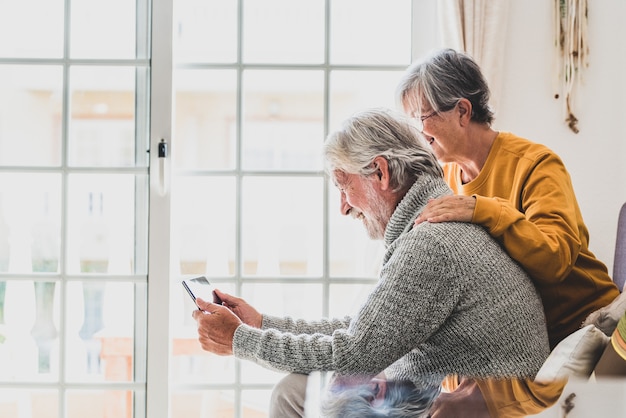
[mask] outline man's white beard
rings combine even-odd
[[[370,208],[371,213],[363,217],[363,222],[369,236],[372,240],[382,240],[389,220],[393,212],[393,208],[376,193],[370,183],[368,182],[366,186],[366,195]]]

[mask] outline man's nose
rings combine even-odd
[[[342,192],[341,195],[340,212],[341,210],[342,215],[349,215],[349,213],[352,208],[348,203],[346,198],[345,193]]]

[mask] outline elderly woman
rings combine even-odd
[[[569,175],[561,159],[547,147],[507,132],[498,132],[491,127],[495,116],[489,106],[489,89],[478,65],[467,55],[448,48],[436,52],[408,68],[397,89],[397,97],[405,112],[414,118],[423,137],[443,166],[445,179],[454,192],[454,196],[444,196],[430,201],[417,220],[416,224],[455,221],[467,222],[483,226],[530,275],[542,298],[546,317],[551,347],[576,330],[590,313],[610,303],[620,293],[608,274],[606,266],[588,249],[589,236],[576,199]],[[529,380],[479,380],[461,382],[467,393],[477,393],[476,382],[487,404],[489,416],[509,418],[536,414],[559,398],[559,385],[544,387]],[[440,416],[456,416],[450,403],[442,406],[451,412]],[[466,407],[459,397],[458,412],[465,411]]]

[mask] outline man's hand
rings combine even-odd
[[[208,302],[197,297],[196,301],[200,309],[193,312],[193,317],[197,321],[198,337],[200,344],[204,350],[220,355],[233,355],[232,344],[235,331],[243,322],[227,307]]]
[[[415,221],[415,226],[426,221],[434,223],[455,221],[466,222],[471,222],[476,204],[476,199],[470,196],[453,195],[455,196],[445,196],[435,199],[431,199]]]
[[[222,304],[228,308],[242,321],[247,325],[257,328],[261,328],[262,322],[262,315],[244,300],[222,292],[216,289],[215,293],[219,296],[223,303]]]

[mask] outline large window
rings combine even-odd
[[[354,311],[375,280],[380,246],[368,239],[360,224],[340,215],[337,190],[326,179],[320,152],[324,137],[352,113],[369,106],[394,107],[394,86],[416,49],[415,31],[432,32],[433,6],[412,0],[124,0],[97,2],[85,0],[0,0],[0,35],[11,42],[0,42],[0,415],[4,418],[113,417],[117,418],[266,417],[270,390],[281,375],[250,363],[204,353],[197,342],[192,303],[179,283],[182,278],[204,275],[222,290],[242,296],[263,312],[307,318],[343,315]],[[162,139],[167,145],[167,157],[158,159],[157,146]]]
[[[325,135],[353,112],[368,106],[394,107],[394,88],[400,74],[411,61],[411,1],[313,0],[222,1],[178,0],[174,2],[174,106],[172,211],[174,270],[178,276],[205,275],[220,288],[242,296],[263,312],[307,318],[353,313],[375,278],[379,245],[368,240],[360,224],[340,217],[337,192],[324,178],[321,150]],[[180,322],[174,325],[173,347],[171,404],[175,418],[186,416],[180,406],[202,417],[266,416],[271,388],[281,375],[256,365],[206,354],[195,343],[196,329],[190,314],[193,307],[181,288],[174,294],[173,309],[180,312]]]
[[[146,316],[148,249],[148,134],[149,84],[148,1],[133,1],[42,0],[6,1],[0,1],[0,33],[4,41],[0,43],[0,416],[8,418],[111,417],[145,417],[146,366]]]

